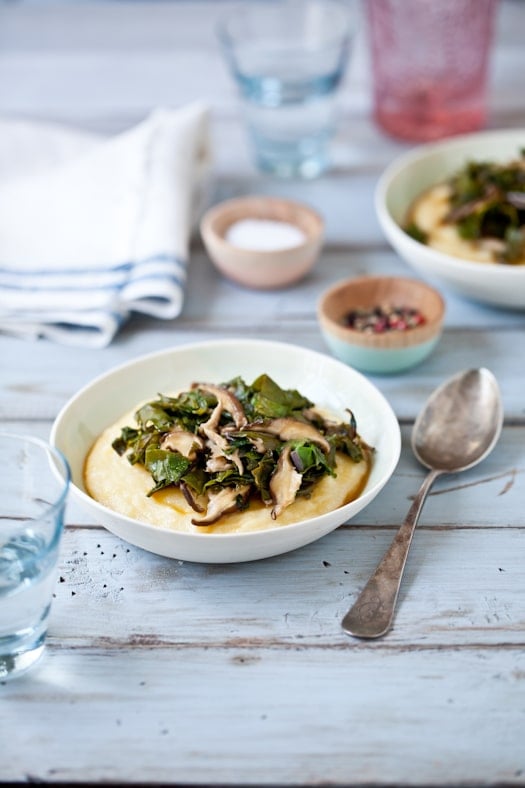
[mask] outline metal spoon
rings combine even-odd
[[[489,454],[499,438],[503,421],[503,412],[498,384],[489,369],[481,368],[464,371],[454,376],[434,391],[415,422],[412,434],[412,449],[418,460],[430,470],[415,498],[404,521],[379,565],[354,604],[341,622],[345,632],[356,637],[377,638],[387,633],[391,626],[400,585],[414,531],[427,494],[437,477],[445,473],[456,473],[473,467]]]

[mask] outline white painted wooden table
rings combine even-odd
[[[525,315],[471,304],[444,290],[447,303],[446,332],[434,356],[410,374],[373,380],[390,401],[403,427],[404,445],[399,468],[381,496],[353,521],[310,547],[274,559],[245,565],[202,566],[156,557],[118,540],[70,503],[45,662],[18,682],[0,686],[0,781],[202,784],[468,785],[525,784],[525,428],[524,343]],[[108,349],[86,351],[1,337],[0,421],[9,428],[47,436],[57,411],[78,388],[112,366],[149,351],[217,336],[277,338],[325,351],[315,320],[315,304],[322,290],[334,281],[357,273],[410,273],[383,240],[372,210],[372,191],[383,166],[407,146],[387,139],[371,124],[366,46],[360,36],[341,98],[343,121],[337,145],[337,168],[313,183],[276,182],[253,171],[239,118],[235,93],[215,45],[212,25],[227,3],[215,2],[0,3],[0,111],[3,115],[56,120],[109,133],[128,127],[158,104],[178,105],[199,96],[212,104],[217,177],[215,197],[261,192],[301,197],[316,206],[327,220],[327,246],[312,276],[293,289],[273,294],[244,291],[219,278],[197,241],[193,247],[184,313],[173,323],[134,318]],[[506,416],[502,439],[491,457],[474,471],[439,481],[426,505],[409,560],[394,630],[380,642],[360,642],[342,634],[340,619],[368,577],[403,518],[425,472],[410,455],[409,438],[412,421],[432,389],[452,372],[477,364],[490,367],[500,380]],[[492,73],[491,127],[525,126],[525,2],[503,0]]]

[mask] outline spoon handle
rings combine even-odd
[[[412,538],[425,500],[432,485],[441,472],[433,469],[424,480],[409,510],[405,520],[399,529],[390,546],[371,577],[354,604],[342,620],[342,627],[347,634],[363,638],[377,638],[387,633],[391,626],[396,602]]]

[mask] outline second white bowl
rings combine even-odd
[[[384,172],[377,185],[375,197],[376,212],[381,226],[388,240],[403,259],[423,276],[435,279],[461,294],[479,301],[510,308],[525,309],[525,265],[508,265],[496,263],[480,263],[462,259],[440,252],[413,239],[402,229],[409,208],[417,196],[432,186],[445,180],[470,161],[490,161],[507,162],[516,158],[525,146],[525,129],[473,133],[440,142],[421,146],[395,160]]]

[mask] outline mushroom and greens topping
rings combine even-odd
[[[367,458],[372,450],[359,436],[353,414],[350,410],[348,424],[331,421],[316,410],[313,403],[296,390],[282,388],[264,373],[248,386],[240,376],[219,386],[206,383],[194,383],[189,390],[174,396],[159,395],[157,399],[142,406],[135,414],[137,427],[125,426],[112,446],[120,456],[125,455],[131,464],[141,464],[151,475],[154,483],[148,495],[170,486],[179,488],[196,515],[191,522],[196,525],[210,525],[227,513],[247,509],[251,498],[257,498],[270,508],[273,520],[299,496],[308,496],[322,476],[336,476],[336,452],[344,453],[357,463]]]
[[[514,264],[525,264],[525,148],[517,159],[508,163],[500,163],[481,161],[471,161],[448,181],[449,197],[449,209],[442,220],[443,224],[454,225],[460,238],[467,241],[490,244],[495,262]],[[428,234],[411,217],[405,227],[406,233],[421,243],[428,243]]]

